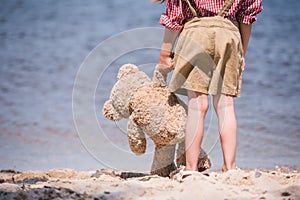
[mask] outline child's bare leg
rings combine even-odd
[[[221,94],[222,95],[216,95],[213,97],[213,101],[214,107],[218,117],[219,125],[219,129],[220,135],[223,154],[224,162],[222,169],[222,171],[226,171],[230,169],[235,169],[236,167],[235,159],[236,157],[236,151],[237,125],[235,113],[234,108],[234,101],[232,96],[225,95]]]
[[[186,170],[198,171],[198,167],[197,167],[201,144],[204,132],[204,119],[208,109],[208,95],[197,92],[192,91],[188,91],[188,114],[186,128],[186,138],[185,142],[186,150]]]

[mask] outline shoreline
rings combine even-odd
[[[295,170],[285,167],[277,167],[273,169],[245,169],[223,173],[219,171],[210,171],[204,174],[199,173],[186,178],[180,183],[176,181],[143,172],[125,171],[118,171],[106,169],[102,169],[94,171],[78,171],[71,169],[63,168],[44,171],[28,171],[20,172],[12,170],[0,170],[0,199],[9,199],[20,198],[37,199],[41,198],[46,199],[123,199],[197,199],[293,199],[300,199],[300,170]]]

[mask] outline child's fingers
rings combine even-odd
[[[246,62],[244,56],[242,59],[242,68],[241,66],[243,72],[245,70]]]

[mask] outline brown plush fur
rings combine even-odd
[[[161,73],[157,70],[154,71],[154,81],[151,81],[147,75],[139,70],[135,65],[127,64],[120,68],[117,82],[112,89],[110,99],[104,104],[103,111],[104,116],[111,120],[119,120],[123,118],[128,118],[128,127],[127,131],[129,144],[132,151],[138,155],[143,154],[146,150],[146,139],[145,134],[149,136],[153,141],[155,145],[155,151],[151,169],[151,173],[163,176],[168,176],[170,172],[176,169],[174,161],[176,156],[177,166],[185,164],[184,143],[184,137],[186,117],[186,111],[184,106],[177,96],[169,91],[166,85],[166,76]],[[203,170],[210,167],[210,162],[206,153],[202,150],[199,156],[199,169]],[[176,154],[176,144],[178,146]]]

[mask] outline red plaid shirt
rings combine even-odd
[[[161,15],[160,24],[161,24],[170,29],[180,31],[183,27],[184,23],[189,19],[193,18],[193,15],[186,1],[184,0],[166,0],[166,13]],[[262,11],[262,0],[235,0],[228,12],[226,13],[225,17],[229,19],[229,20],[241,22],[245,24],[251,24],[256,21],[256,15]],[[190,0],[191,4],[197,12],[199,16],[206,17],[213,16],[217,15],[223,6],[226,0]]]

